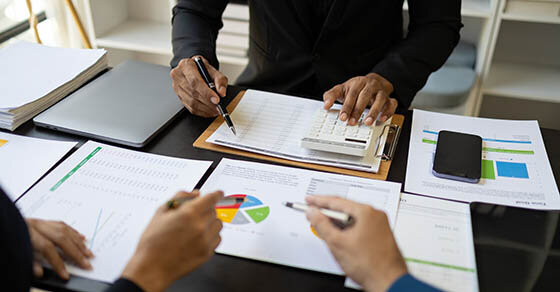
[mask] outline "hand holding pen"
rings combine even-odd
[[[321,239],[323,239],[347,276],[362,286],[365,291],[387,291],[392,283],[407,273],[407,267],[394,238],[385,212],[375,209],[371,206],[332,196],[308,196],[305,201],[311,208],[306,212],[307,218]],[[320,210],[324,209],[346,214],[352,218],[353,224],[342,229],[330,216]]]
[[[172,86],[175,92],[182,103],[192,114],[207,118],[219,116],[219,112],[216,106],[226,94],[226,89],[228,85],[228,78],[213,66],[201,56],[194,56],[191,58],[184,58],[171,70],[170,75],[172,82]],[[215,85],[216,91],[211,90],[208,85],[201,75],[195,62],[196,57],[200,57],[206,68],[211,80]]]
[[[190,193],[184,192],[178,192],[170,201],[184,201],[169,209],[169,203],[163,204],[156,212],[140,238],[135,251],[122,273],[121,277],[128,279],[147,291],[163,291],[178,279],[188,274],[210,258],[221,241],[220,232],[222,228],[222,223],[216,216],[215,207],[224,197],[223,192],[217,191],[201,196],[198,190]]]

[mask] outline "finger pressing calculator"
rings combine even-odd
[[[325,110],[320,108],[315,114],[313,121],[305,136],[301,140],[302,147],[310,149],[337,153],[356,156],[365,156],[372,143],[373,138],[373,127],[363,123],[367,112],[363,113],[358,122],[355,126],[351,126],[344,122],[339,120],[338,117],[340,110],[336,109]]]

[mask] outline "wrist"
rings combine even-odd
[[[406,266],[402,267],[403,266],[398,266],[388,269],[382,269],[383,272],[375,275],[372,274],[365,282],[363,286],[365,291],[372,292],[386,291],[400,278],[408,273]]]
[[[133,282],[145,291],[154,292],[164,291],[169,286],[170,282],[165,275],[161,274],[154,266],[152,261],[143,256],[135,253],[126,266],[121,276]]]

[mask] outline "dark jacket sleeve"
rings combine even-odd
[[[33,259],[31,243],[26,224],[18,210],[14,204],[0,188],[0,264],[3,268],[0,274],[0,282],[2,286],[0,290],[9,291],[30,291],[32,276],[32,263]]]
[[[437,292],[441,290],[428,285],[418,280],[409,274],[406,274],[394,282],[387,292],[402,292],[406,291],[425,292]]]
[[[424,86],[430,74],[440,68],[447,59],[460,39],[460,30],[463,26],[461,22],[461,0],[438,0],[434,1],[422,0],[408,0],[410,20],[407,36],[393,47],[381,62],[376,65],[372,71],[382,76],[391,82],[395,90],[394,95],[399,101],[399,106],[408,108],[417,92]]]
[[[171,62],[171,67],[176,67],[182,58],[189,58],[195,55],[203,55],[216,69],[219,66],[216,54],[216,40],[219,30],[223,25],[221,18],[224,10],[229,0],[179,0],[177,4],[173,9],[172,26],[172,34],[173,58]]]
[[[124,278],[120,278],[108,289],[104,292],[143,292],[143,290],[137,285],[133,282],[129,280]]]

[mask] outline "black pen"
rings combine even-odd
[[[205,66],[201,57],[195,57],[194,60],[196,64],[201,75],[209,87],[211,89],[220,97],[220,95],[217,90],[215,85],[210,76]],[[229,114],[226,109],[226,108],[223,104],[221,97],[220,102],[216,105],[220,114],[224,119],[227,125],[236,136],[236,131],[232,121]]]

